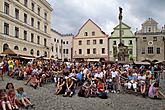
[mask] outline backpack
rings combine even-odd
[[[103,99],[107,99],[108,97],[107,93],[105,92],[101,92],[99,95],[100,98]]]

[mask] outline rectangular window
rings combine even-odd
[[[9,5],[6,1],[4,4],[4,13],[9,15]]]
[[[69,52],[67,48],[66,50],[66,54],[70,53]]]
[[[96,54],[96,48],[93,48],[93,54]]]
[[[27,23],[27,14],[24,13],[24,23]]]
[[[133,44],[131,39],[130,41],[129,39],[129,45],[132,45]]]
[[[35,34],[31,33],[31,42],[34,42],[34,35]]]
[[[82,49],[79,49],[79,54],[82,54]]]
[[[157,41],[157,37],[153,37],[153,41]]]
[[[59,43],[59,40],[57,40],[57,43]]]
[[[65,41],[62,43],[65,44]]]
[[[40,36],[37,36],[37,44],[40,44]]]
[[[19,28],[17,27],[15,27],[15,37],[18,38],[19,36]]]
[[[47,26],[45,24],[44,28],[44,32],[47,33]]]
[[[37,26],[40,31],[40,21],[38,21],[37,24],[39,26]]]
[[[34,18],[31,18],[31,26],[34,27]]]
[[[95,36],[95,32],[93,30],[92,35],[93,36]]]
[[[113,41],[113,45],[117,45],[116,41]]]
[[[58,53],[58,47],[56,47],[56,53]]]
[[[62,49],[60,47],[59,52],[62,53]]]
[[[96,40],[93,40],[93,44],[96,44],[97,43]]]
[[[142,50],[141,54],[145,54],[145,48],[142,48]]]
[[[68,41],[66,41],[66,44],[68,44]]]
[[[34,11],[35,6],[34,3],[31,3],[32,12],[33,11]]]
[[[52,53],[54,51],[54,47],[52,46],[51,50],[52,48]]]
[[[88,32],[86,32],[85,31],[84,36],[88,36]]]
[[[4,23],[4,33],[5,35],[9,35],[9,24],[8,23]]]
[[[82,41],[80,39],[79,44],[80,45],[82,45]]]
[[[132,55],[133,53],[133,49],[128,49],[129,54]]]
[[[54,38],[54,42],[56,42],[56,38]]]
[[[40,7],[38,7],[38,14],[40,17]]]
[[[103,39],[100,39],[99,42],[99,44],[103,44]]]
[[[63,49],[63,53],[65,54],[65,49]]]
[[[48,39],[44,38],[44,46],[47,46],[47,40]],[[60,51],[60,53],[61,53],[61,52]]]
[[[160,48],[157,48],[157,54],[160,54]]]
[[[102,48],[102,54],[105,54],[105,48]]]
[[[24,0],[24,6],[26,6],[27,8],[28,4],[28,0]]]
[[[19,19],[19,11],[16,7],[15,9],[15,18],[18,19]]]
[[[148,54],[153,54],[153,47],[148,47]]]
[[[145,37],[143,37],[143,41],[146,42],[147,40],[147,38]]]
[[[45,11],[44,16],[45,20],[47,20],[47,13]]]
[[[28,41],[27,40],[27,31],[24,31],[24,40]]]
[[[87,49],[87,54],[90,54],[90,49]]]
[[[87,40],[87,45],[90,45],[90,40]]]

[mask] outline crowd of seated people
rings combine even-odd
[[[78,93],[78,96],[85,97],[90,97],[97,96],[101,98],[107,98],[108,96],[107,94],[111,92],[112,93],[120,93],[123,89],[124,93],[126,91],[134,91],[134,92],[137,96],[139,93],[144,97],[148,96],[152,98],[158,98],[159,84],[159,76],[157,71],[161,71],[161,67],[159,65],[153,66],[146,67],[142,64],[140,67],[133,65],[123,65],[115,64],[111,65],[109,64],[107,65],[99,63],[92,64],[88,63],[71,63],[67,64],[63,65],[62,71],[59,78],[56,81],[56,90],[55,94],[64,94],[64,96],[71,96],[76,93],[75,90],[79,89]],[[152,92],[155,95],[151,95],[151,90]]]
[[[89,63],[85,62],[81,63],[73,62],[58,62],[51,60],[34,60],[30,61],[26,64],[22,64],[18,60],[10,58],[5,58],[0,64],[1,70],[0,70],[2,77],[5,73],[12,78],[19,80],[25,80],[25,85],[29,85],[35,89],[43,86],[50,81],[51,83],[55,82],[55,95],[63,94],[64,97],[72,97],[75,93],[82,97],[93,97],[108,98],[108,93],[118,93],[123,92],[133,91],[137,96],[139,92],[144,97],[148,96],[154,98],[158,98],[159,92],[159,72],[163,68],[159,65],[154,65],[146,66],[142,65],[138,66],[130,64],[124,65],[117,64],[96,63]]]

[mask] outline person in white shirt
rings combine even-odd
[[[97,72],[94,76],[96,78],[104,79],[103,78],[103,72],[101,71],[101,67],[98,67]]]
[[[144,97],[145,97],[146,87],[146,76],[142,73],[141,72],[138,76],[138,80],[140,87],[140,91],[143,96]]]
[[[115,93],[118,91],[118,73],[115,69],[114,67],[111,72],[112,78],[112,84],[113,88],[112,92]]]

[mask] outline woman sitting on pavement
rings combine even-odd
[[[140,91],[143,96],[144,97],[145,97],[146,87],[146,78],[145,74],[141,72],[139,76],[138,77],[138,82],[140,87]]]
[[[148,95],[151,99],[152,98],[158,99],[159,97],[159,82],[157,81],[153,83],[152,83],[149,89]]]
[[[60,77],[57,83],[55,95],[56,93],[56,95],[60,94],[64,94],[66,89],[66,82],[63,77]]]
[[[74,79],[73,79],[70,77],[66,79],[66,91],[64,95],[62,96],[66,97],[67,96],[72,97],[72,96],[74,93]]]
[[[86,80],[88,81],[85,81],[83,85],[81,87],[78,93],[78,96],[82,97],[86,97],[86,98],[90,96],[91,91],[91,87],[92,83],[90,80]]]
[[[99,97],[103,99],[107,99],[108,97],[107,93],[105,91],[105,85],[102,80],[103,79],[98,78],[97,91],[98,98]]]

